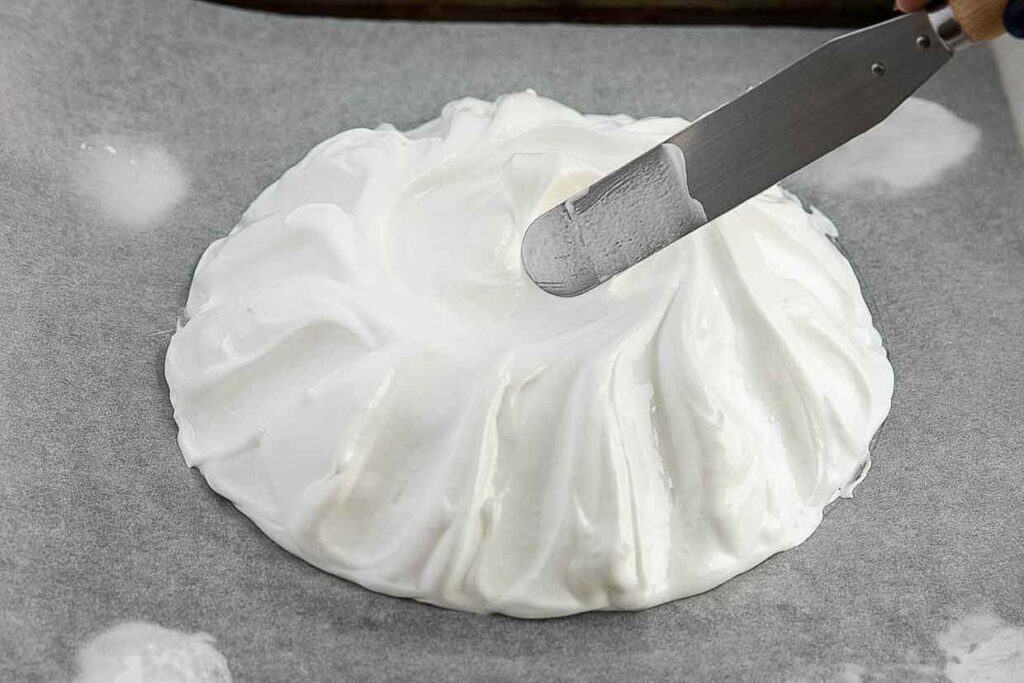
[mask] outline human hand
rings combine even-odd
[[[1024,0],[1009,0],[1003,16],[1003,21],[1006,31],[1017,38],[1024,38]],[[929,0],[896,0],[896,9],[903,12],[910,12],[924,9]]]

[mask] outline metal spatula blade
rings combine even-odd
[[[673,137],[533,221],[524,236],[522,256],[527,273],[540,288],[560,296],[574,296],[587,291],[679,239],[882,121],[953,56],[950,44],[936,33],[935,18],[919,11],[834,39],[745,94],[704,116]]]

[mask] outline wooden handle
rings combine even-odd
[[[1003,16],[1009,0],[950,0],[950,4],[957,19],[967,35],[974,41],[982,41],[994,39],[1004,32]]]

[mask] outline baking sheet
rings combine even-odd
[[[831,191],[810,181],[789,184],[836,221],[885,335],[897,378],[894,407],[874,446],[875,465],[853,500],[838,503],[808,542],[703,595],[639,613],[600,613],[536,622],[454,612],[372,593],[312,568],[278,548],[182,462],[162,371],[163,356],[196,261],[208,243],[225,234],[255,195],[317,142],[343,129],[389,121],[404,128],[434,117],[443,103],[466,94],[486,98],[529,87],[585,111],[695,116],[742,91],[834,34],[817,30],[381,23],[276,17],[178,0],[81,2],[12,0],[0,7],[0,634],[0,679],[51,680],[73,674],[75,648],[98,630],[132,618],[214,635],[237,680],[433,677],[616,677],[819,678],[848,673],[885,677],[939,676],[950,659],[937,638],[964,617],[983,613],[1017,627],[1024,624],[1024,253],[1021,236],[1024,166],[989,51],[975,48],[959,56],[921,92],[984,130],[979,150],[935,185],[897,195]],[[181,170],[188,183],[180,202],[145,229],[127,229],[85,200],[74,178],[84,146],[109,138],[160,148]]]

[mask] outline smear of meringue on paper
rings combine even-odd
[[[79,143],[73,170],[74,186],[83,203],[99,213],[104,220],[127,232],[140,232],[158,224],[187,194],[188,178],[178,161],[159,145],[145,143],[122,136],[97,136]]]
[[[892,195],[934,185],[966,160],[976,149],[981,138],[981,131],[977,126],[962,119],[941,104],[912,96],[883,122],[818,160],[797,174],[796,178],[818,184],[830,190],[845,192],[861,190]]]
[[[232,678],[225,657],[214,647],[215,639],[207,633],[186,633],[147,622],[135,621],[118,624],[96,635],[81,647],[77,656],[79,671],[73,683],[189,683],[193,682],[214,683],[231,683]]]

